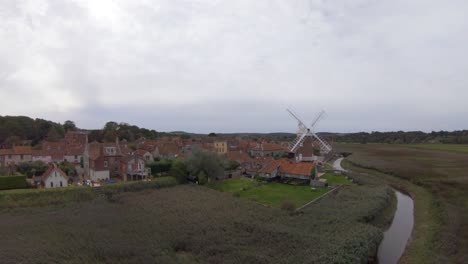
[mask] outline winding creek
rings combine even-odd
[[[384,233],[384,237],[378,249],[378,256],[379,264],[393,264],[398,262],[404,251],[407,243],[412,231],[414,222],[413,215],[413,211],[414,207],[412,198],[398,191],[395,191],[397,200],[397,208],[394,217],[390,226]]]
[[[391,264],[398,263],[398,261],[404,252],[406,246],[412,231],[414,223],[414,204],[412,198],[396,190],[395,191],[397,202],[397,206],[391,225],[384,233],[384,237],[378,249],[378,258],[379,264]],[[342,157],[333,163],[333,167],[337,170],[345,171],[341,165]]]

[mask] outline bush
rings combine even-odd
[[[203,185],[207,183],[207,179],[206,174],[202,171],[198,174],[199,184],[202,185]]]
[[[295,210],[296,208],[295,204],[291,201],[290,200],[287,200],[283,201],[281,205],[281,209],[291,212]]]
[[[26,176],[0,176],[0,190],[18,189],[22,188],[26,188]]]

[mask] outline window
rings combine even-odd
[[[12,155],[8,155],[8,158],[11,159],[12,157]]]
[[[53,182],[50,182],[50,187],[53,187]]]
[[[78,158],[78,156],[76,155],[74,157],[76,161]]]
[[[60,181],[60,187],[63,187],[62,181]]]
[[[107,168],[108,166],[108,162],[106,161],[104,161],[104,167]]]
[[[149,161],[150,159],[150,157],[148,156],[146,156],[146,160]]]
[[[23,160],[24,159],[24,155],[20,155],[20,159]]]

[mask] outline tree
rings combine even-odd
[[[215,137],[218,135],[216,133],[212,132],[208,134],[208,137]]]
[[[173,163],[171,160],[163,159],[165,160],[157,161],[153,162],[148,164],[147,167],[151,168],[151,172],[153,176],[157,176],[160,173],[165,173],[170,171]]]
[[[65,131],[65,132],[72,131],[78,130],[77,129],[77,128],[74,122],[69,120],[68,120],[64,123],[63,127]]]
[[[240,166],[239,162],[231,160],[228,160],[225,165],[225,169],[229,171],[235,170]]]
[[[30,178],[35,175],[38,176],[42,175],[47,169],[48,167],[44,162],[40,161],[35,161],[33,162],[22,162],[17,165],[17,169],[21,174],[25,175],[29,178]]]
[[[76,175],[76,170],[74,165],[66,161],[63,162],[59,164],[59,168],[63,171],[69,176],[73,176]]]
[[[224,171],[223,166],[224,162],[221,160],[220,156],[215,153],[203,151],[198,149],[195,149],[192,154],[187,160],[186,164],[189,172],[193,175],[198,175],[200,178],[200,173],[206,175],[208,182],[224,175]]]
[[[186,164],[180,160],[176,159],[172,164],[172,166],[169,172],[170,175],[176,178],[179,183],[185,183],[187,180],[188,173]]]

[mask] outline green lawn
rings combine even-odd
[[[234,193],[235,192],[242,191],[243,189],[247,189],[253,187],[254,187],[257,182],[255,180],[246,178],[240,178],[236,179],[230,179],[221,181],[211,185],[209,186],[219,191],[226,192],[230,192]]]
[[[332,173],[326,173],[326,174],[321,177],[321,178],[326,179],[328,183],[330,186],[337,185],[350,185],[351,183],[352,182],[345,177],[341,175],[335,175]]]
[[[297,208],[309,202],[325,193],[330,190],[327,188],[320,188],[314,191],[312,190],[310,186],[295,186],[279,183],[269,183],[259,187],[250,189],[246,191],[241,192],[239,196],[251,199],[263,204],[275,207],[280,207],[283,201],[289,200],[294,203]]]
[[[301,206],[325,193],[330,190],[327,188],[320,188],[314,191],[312,190],[310,186],[296,186],[279,183],[268,183],[260,184],[254,180],[246,178],[241,178],[237,179],[233,179],[225,180],[209,187],[225,192],[239,193],[240,197],[251,199],[265,205],[276,207],[280,207],[284,201],[288,200],[294,203],[296,207]]]

